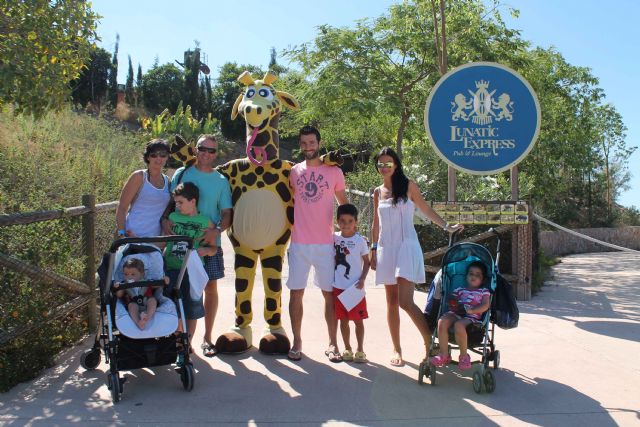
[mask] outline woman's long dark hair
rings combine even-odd
[[[393,200],[391,204],[396,205],[399,200],[408,201],[408,192],[409,180],[404,173],[400,159],[394,150],[389,147],[383,147],[375,157],[374,160],[376,164],[381,156],[388,156],[392,158],[396,166],[396,168],[391,178],[392,180],[392,196]]]

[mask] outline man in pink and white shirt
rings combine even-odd
[[[337,346],[337,322],[335,318],[332,291],[334,276],[333,217],[334,197],[340,205],[347,203],[343,173],[338,167],[324,165],[319,156],[320,140],[320,133],[315,127],[305,126],[300,131],[299,137],[300,149],[306,160],[293,166],[289,177],[290,185],[294,193],[294,224],[290,246],[288,250],[289,276],[286,284],[290,291],[289,309],[293,333],[293,344],[288,356],[291,360],[299,360],[301,356],[302,341],[301,336],[301,328],[303,313],[303,297],[311,267],[314,267],[314,283],[321,289],[325,302],[325,315],[329,336],[329,346],[325,353],[333,363],[343,361]]]

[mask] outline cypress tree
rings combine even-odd
[[[126,81],[125,92],[125,99],[127,103],[131,105],[134,104],[134,77],[132,63],[130,54],[128,57],[128,72]]]
[[[140,105],[144,105],[143,101],[142,88],[142,69],[140,64],[138,64],[137,74],[136,81],[136,87],[135,91],[136,99],[136,106]]]
[[[113,107],[115,108],[117,101],[117,90],[118,82],[117,84],[118,64],[118,59],[117,59],[119,47],[119,33],[116,36],[116,42],[114,52],[112,57],[111,66],[109,77],[109,99]]]

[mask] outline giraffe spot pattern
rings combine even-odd
[[[267,158],[272,158],[277,156],[278,155],[278,151],[274,145],[268,145],[265,150],[266,152]]]
[[[271,318],[267,320],[267,323],[270,325],[278,325],[280,322],[281,317],[280,313],[275,313]]]
[[[264,168],[261,166],[259,166],[255,169],[255,173],[258,175],[262,175],[264,171]]]
[[[239,241],[235,238],[233,234],[229,234],[229,238],[231,242],[233,247],[237,247],[241,245],[240,244]]]
[[[242,316],[237,316],[236,318],[235,325],[238,327],[243,324],[244,320],[244,317]]]
[[[288,240],[291,234],[291,230],[289,229],[287,229],[280,238],[276,241],[276,245],[285,245]]]
[[[286,210],[287,217],[289,221],[289,223],[293,225],[294,223],[294,209],[292,206],[288,206]]]
[[[275,299],[271,298],[266,298],[265,302],[265,306],[268,311],[273,311],[277,309],[277,302]]]
[[[247,171],[250,167],[249,161],[248,160],[244,160],[238,164],[238,170],[239,172],[243,172]]]
[[[241,303],[239,307],[241,313],[246,315],[250,313],[251,313],[251,301],[245,301]]]
[[[245,292],[248,287],[248,280],[246,279],[242,279],[236,278],[235,284],[235,288],[236,292]],[[237,300],[236,302],[236,307],[237,305]]]
[[[255,264],[253,260],[245,256],[240,254],[236,254],[235,259],[235,269],[242,268],[253,268]]]
[[[278,193],[281,199],[285,202],[289,202],[291,199],[291,192],[289,186],[283,182],[281,182],[276,185],[276,190]]]
[[[254,173],[249,173],[241,176],[241,181],[248,186],[253,186],[255,183],[257,179],[257,175]],[[243,186],[243,190],[244,192],[244,188]]]
[[[263,176],[263,178],[264,182],[268,185],[271,185],[275,183],[279,180],[279,176],[276,174],[271,173],[269,172],[265,172]]]
[[[232,197],[232,205],[234,205],[234,207],[242,194],[242,190],[238,187],[237,187],[233,190]]]
[[[282,263],[283,261],[281,256],[277,255],[277,256],[270,257],[262,260],[261,263],[263,268],[270,268],[275,270],[279,272],[281,272],[282,268]]]
[[[277,292],[281,291],[282,288],[281,279],[268,278],[267,282],[269,290],[273,292]]]

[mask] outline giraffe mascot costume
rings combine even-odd
[[[293,224],[293,196],[289,183],[289,176],[293,163],[279,159],[279,143],[278,124],[282,104],[296,111],[300,107],[295,98],[284,92],[275,90],[271,84],[278,79],[273,73],[267,72],[262,80],[254,80],[246,70],[237,80],[247,87],[234,103],[231,118],[235,119],[239,114],[245,119],[247,140],[246,157],[231,161],[217,168],[229,181],[232,193],[233,222],[229,235],[235,254],[236,319],[234,328],[218,338],[215,345],[218,351],[225,353],[240,352],[252,347],[252,330],[250,325],[253,317],[251,299],[258,258],[261,264],[265,292],[264,315],[267,325],[259,345],[261,352],[273,354],[287,354],[291,346],[281,323],[281,275],[285,252]],[[323,162],[329,165],[341,164],[341,157],[336,153],[332,152],[322,157]]]
[[[218,351],[225,353],[240,352],[252,347],[252,332],[251,325],[253,314],[251,299],[258,258],[261,264],[265,292],[264,315],[267,325],[260,343],[260,350],[266,353],[288,353],[290,344],[281,322],[282,265],[293,222],[293,199],[288,179],[292,164],[279,159],[279,146],[278,123],[282,104],[295,110],[299,108],[298,102],[289,94],[275,90],[271,84],[278,78],[268,71],[262,80],[254,81],[249,72],[245,71],[237,80],[247,87],[234,103],[231,118],[235,119],[239,115],[245,118],[247,136],[246,157],[231,161],[217,168],[230,182],[234,213],[232,226],[229,235],[235,254],[236,319],[234,328],[218,338],[215,345]]]

